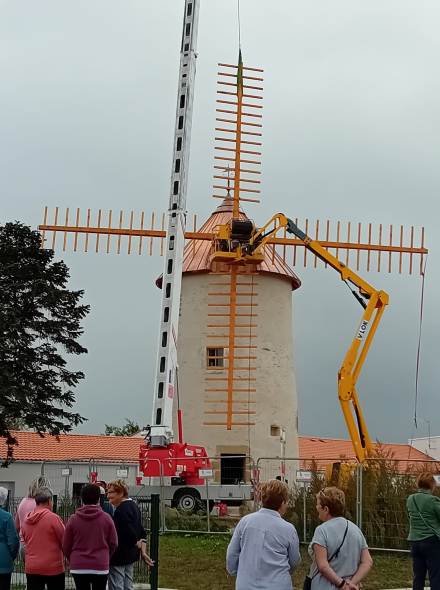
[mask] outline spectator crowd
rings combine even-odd
[[[59,516],[53,512],[53,495],[46,479],[42,476],[30,484],[28,496],[20,502],[14,520],[9,512],[0,507],[0,590],[10,590],[14,562],[20,550],[24,559],[27,590],[65,590],[65,564],[67,560],[77,590],[133,590],[133,567],[140,557],[150,566],[154,565],[146,550],[146,535],[138,505],[128,496],[128,488],[124,481],[118,480],[109,483],[106,490],[96,484],[85,484],[81,491],[82,504],[65,524]],[[0,486],[0,506],[4,506],[9,491]],[[108,502],[104,499],[107,490]]]
[[[30,484],[28,497],[23,499],[17,509],[14,521],[10,513],[1,508],[6,502],[8,491],[0,487],[0,590],[10,590],[14,562],[20,550],[24,559],[27,590],[65,590],[65,565],[67,561],[77,590],[133,590],[133,565],[141,558],[150,566],[154,565],[146,550],[146,534],[137,504],[129,497],[127,485],[121,479],[109,483],[106,490],[98,484],[85,484],[81,491],[82,504],[65,524],[53,510],[53,496],[48,481],[41,477]],[[286,483],[276,479],[260,484],[261,509],[242,518],[234,530],[226,555],[226,570],[236,578],[236,590],[292,590],[292,574],[301,561],[298,536],[294,526],[282,518],[288,508],[289,490]],[[359,590],[373,563],[364,535],[356,525],[345,517],[345,494],[338,487],[325,487],[316,496],[316,510],[321,523],[315,530],[308,549],[311,565],[302,586],[303,590]],[[433,474],[425,471],[418,476],[418,490],[407,498],[407,506],[410,528],[409,537],[413,566],[413,590],[423,590],[428,574],[431,590],[440,590],[440,498],[433,494],[436,484]]]

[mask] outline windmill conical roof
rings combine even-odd
[[[189,239],[185,245],[183,271],[185,273],[193,273],[214,272],[211,266],[210,257],[212,243],[208,240]],[[273,252],[272,247],[266,247],[264,261],[257,266],[257,273],[277,275],[290,279],[293,291],[301,285],[301,281],[294,272],[277,252]],[[233,198],[225,198],[223,201],[198,230],[200,233],[213,233],[219,225],[225,224],[232,218],[233,206]],[[248,219],[247,215],[240,209],[240,219]]]

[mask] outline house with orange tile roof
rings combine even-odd
[[[301,469],[306,469],[313,462],[316,466],[318,470],[325,470],[330,463],[338,461],[356,461],[356,457],[350,440],[331,438],[300,436],[300,445]],[[392,443],[383,443],[379,445],[381,455],[386,457],[395,461],[395,468],[400,473],[404,473],[408,471],[414,471],[418,465],[433,461],[433,457],[423,452],[408,444]]]
[[[31,480],[42,473],[49,478],[54,492],[60,495],[78,495],[82,485],[88,481],[93,473],[98,480],[107,481],[120,477],[124,479],[131,485],[135,485],[138,474],[138,455],[141,437],[127,437],[75,434],[66,434],[55,437],[47,435],[43,437],[33,432],[18,431],[13,433],[19,443],[14,452],[15,461],[8,467],[0,470],[0,485],[8,488],[15,497],[25,497]],[[356,460],[351,441],[342,439],[306,436],[299,436],[299,468],[306,471],[314,460],[318,469],[324,471],[327,465],[339,460]],[[407,444],[381,444],[385,453],[396,460],[399,472],[404,473],[408,467],[432,461],[432,457]],[[0,440],[0,459],[6,458],[6,445],[4,440]],[[264,475],[264,462],[261,463],[263,477]]]
[[[14,497],[22,497],[27,494],[29,482],[42,473],[50,480],[53,491],[57,494],[78,496],[82,485],[94,477],[101,481],[110,481],[117,478],[123,478],[131,485],[135,485],[138,472],[138,455],[140,443],[140,438],[97,435],[63,434],[57,437],[47,435],[43,437],[33,432],[18,431],[13,433],[19,443],[14,449],[14,462],[7,468],[0,469],[0,485],[8,488]],[[6,443],[0,439],[0,459],[6,458]]]

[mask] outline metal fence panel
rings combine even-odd
[[[406,500],[409,494],[415,491],[417,475],[424,469],[440,474],[440,464],[436,462],[423,462],[409,459],[396,461],[392,456],[380,456],[366,461],[362,466],[353,460],[332,458],[324,459],[307,458],[263,457],[255,461],[250,457],[238,455],[235,463],[228,454],[226,465],[224,456],[211,457],[214,477],[206,479],[205,488],[193,514],[188,514],[172,505],[173,489],[170,478],[156,478],[156,489],[160,496],[160,527],[163,532],[181,531],[230,534],[241,517],[251,511],[259,508],[259,484],[263,481],[276,477],[287,482],[290,492],[289,509],[286,516],[296,527],[302,541],[309,542],[319,522],[316,511],[316,493],[326,485],[336,485],[345,491],[347,517],[360,526],[370,547],[401,550],[407,548],[408,521],[406,507]],[[66,520],[78,504],[78,500],[72,499],[72,487],[66,495],[59,464],[44,463],[44,475],[56,481],[59,491],[56,498],[57,512]],[[71,465],[70,483],[75,481],[85,483],[90,472],[95,471],[99,480],[115,479],[119,465],[93,460],[88,467]],[[222,481],[231,481],[239,491],[242,479],[237,476],[240,470],[246,486],[253,485],[253,500],[237,499],[226,502],[220,498]],[[133,499],[139,504],[146,528],[151,531],[149,499],[142,498],[148,491],[148,486],[134,488],[141,497],[133,493]],[[127,481],[132,486],[136,486],[135,465],[129,465]],[[20,499],[10,497],[10,509],[14,513]],[[138,579],[145,579],[146,572],[139,570],[136,575]]]
[[[149,550],[155,563],[154,567],[149,569],[141,559],[135,563],[134,572],[134,581],[137,583],[144,583],[149,582],[152,590],[158,590],[159,547],[160,515],[159,496],[153,496],[150,498],[135,498],[141,513],[142,523],[149,536]],[[63,497],[54,496],[54,511],[66,522],[80,504],[79,500]],[[12,590],[21,590],[26,587],[26,579],[23,556],[21,550],[14,564],[14,570],[11,585]],[[21,498],[13,498],[8,503],[7,508],[14,517]],[[74,588],[73,579],[70,574],[66,562],[66,589]]]

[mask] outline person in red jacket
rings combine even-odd
[[[105,590],[108,576],[110,558],[117,548],[118,540],[115,526],[110,515],[104,512],[100,505],[100,489],[98,485],[92,484],[85,484],[81,491],[82,506],[76,510],[75,514],[71,516],[67,523],[63,541],[63,551],[70,564],[70,571],[74,579],[76,590]]]
[[[50,590],[65,590],[64,558],[62,548],[62,542],[65,528],[61,518],[52,512],[52,491],[48,488],[40,488],[35,494],[36,508],[26,516],[21,526],[21,530],[26,549],[25,571],[27,579],[27,590],[44,590],[45,585]]]

